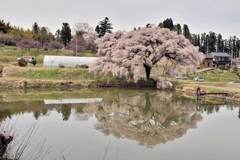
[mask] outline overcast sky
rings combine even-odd
[[[39,26],[47,26],[54,35],[56,30],[62,28],[62,22],[68,22],[71,28],[72,28],[75,22],[80,22],[89,23],[89,25],[95,28],[99,21],[101,21],[106,17],[108,17],[113,25],[114,31],[121,30],[129,31],[136,27],[144,27],[147,23],[156,24],[156,25],[168,18],[172,18],[174,24],[180,23],[180,25],[187,24],[191,33],[200,34],[200,33],[212,31],[216,33],[221,33],[224,38],[229,38],[229,36],[236,36],[240,38],[240,0],[117,0],[46,0],[6,0],[0,2],[0,19],[2,19],[6,22],[10,22],[12,25],[31,29],[34,22],[37,22]]]

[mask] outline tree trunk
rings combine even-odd
[[[146,78],[149,79],[150,78],[151,68],[153,67],[150,67],[144,64],[144,66],[146,74]]]

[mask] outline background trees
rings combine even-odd
[[[84,52],[86,51],[86,47],[87,45],[83,37],[81,36],[77,36],[77,39],[76,38],[76,36],[66,47],[66,49],[71,50],[75,52]],[[77,45],[76,43],[76,39],[77,41]]]
[[[109,19],[108,18],[107,16],[104,20],[99,22],[95,29],[95,30],[98,34],[98,37],[102,37],[103,36],[107,33],[112,33],[111,29],[112,30],[113,29],[112,24],[111,24]]]
[[[174,32],[164,28],[154,27],[148,28],[142,28],[136,31],[134,30],[126,33],[118,31],[112,34],[108,34],[96,40],[98,47],[98,55],[103,56],[103,57],[97,59],[90,67],[90,71],[98,71],[100,64],[102,67],[101,72],[105,74],[110,73],[119,78],[124,77],[130,80],[130,73],[133,72],[135,77],[134,78],[136,81],[142,78],[149,79],[152,67],[161,60],[167,63],[171,60],[171,64],[176,66],[184,64],[191,65],[195,66],[197,61],[201,61],[205,58],[202,53],[198,52],[198,47],[194,47],[185,37]],[[141,68],[143,68],[145,74],[138,75],[138,72],[141,72]]]
[[[0,32],[6,33],[11,29],[13,28],[11,26],[9,21],[8,23],[3,22],[5,21],[0,19]]]
[[[48,46],[50,50],[56,49],[58,52],[58,50],[63,48],[63,44],[58,41],[52,41],[48,43]]]
[[[84,36],[82,35],[89,32],[91,32],[93,31],[93,27],[91,27],[88,23],[77,22],[79,23],[75,23],[73,27],[74,34],[75,33],[78,35]]]
[[[32,47],[33,48],[39,49],[41,47],[41,43],[37,41],[35,41],[28,39],[22,39],[18,42],[17,42],[16,46],[17,46],[23,49],[28,49],[29,51]]]
[[[159,26],[161,28],[167,28],[171,30],[172,31],[176,30],[175,29],[175,27],[171,18],[167,18],[167,19],[162,22],[164,23],[160,23]]]
[[[61,37],[61,40],[65,47],[66,47],[66,45],[70,42],[72,37],[71,34],[71,29],[68,23],[64,22],[66,23],[62,23],[62,29],[60,33]]]
[[[85,40],[87,45],[87,49],[89,50],[93,50],[91,51],[95,52],[97,51],[97,47],[95,43],[95,41],[98,37],[97,33],[93,31],[91,32],[85,33],[83,36],[83,37]]]
[[[187,24],[184,24],[182,30],[180,24],[174,25],[172,20],[171,18],[168,18],[162,22],[160,22],[158,26],[161,28],[168,28],[175,31],[179,34],[183,34],[192,44],[199,47],[199,51],[204,53],[205,54],[209,54],[212,52],[225,52],[232,56],[233,56],[233,58],[239,57],[240,44],[240,40],[235,36],[231,36],[227,39],[223,39],[221,33],[218,33],[211,31],[208,33],[192,34],[191,33],[189,27],[188,28]],[[174,29],[172,29],[173,27],[174,26]]]

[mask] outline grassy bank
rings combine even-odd
[[[32,49],[30,50],[24,50],[14,47],[8,47],[7,45],[6,50],[0,52],[0,71],[2,68],[2,73],[0,79],[0,88],[23,88],[25,84],[28,84],[24,87],[32,88],[67,87],[71,86],[78,87],[146,87],[156,87],[156,82],[150,80],[146,82],[141,80],[138,84],[132,82],[128,83],[125,79],[120,79],[113,77],[109,75],[108,76],[94,75],[88,72],[88,69],[78,68],[60,68],[56,69],[50,68],[46,68],[42,67],[44,55],[59,55],[72,56],[75,54],[71,51],[66,50],[54,51],[49,51]],[[224,70],[216,69],[210,71],[198,73],[198,75],[191,75],[187,76],[189,80],[182,80],[172,79],[175,89],[182,92],[189,93],[195,93],[197,87],[200,87],[202,91],[209,93],[210,92],[228,92],[229,96],[240,101],[240,85],[234,84],[230,84],[227,82],[234,81],[240,82],[236,73],[231,72],[228,70]],[[37,64],[35,67],[31,64],[25,67],[19,67],[17,64],[17,58],[25,55],[34,56],[37,60]],[[199,82],[193,81],[193,77],[200,76],[204,77],[204,82]],[[85,53],[79,53],[78,56],[97,56],[89,51]]]

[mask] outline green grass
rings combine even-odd
[[[37,68],[31,67],[27,68],[23,68],[15,67],[16,70],[12,69],[14,72],[9,71],[9,73],[13,73],[8,77],[26,78],[29,79],[33,79],[52,80],[69,80],[69,77],[71,77],[71,80],[83,80],[94,79],[94,77],[92,73],[89,73],[87,69],[75,68],[65,68],[57,69],[59,68],[54,69],[44,68]],[[18,68],[20,69],[17,69]]]
[[[6,46],[6,49],[4,50],[0,50],[0,63],[16,63],[18,58],[22,56],[34,56],[37,61],[37,63],[41,63],[42,64],[44,56],[45,55],[51,55],[68,56],[75,56],[75,53],[72,51],[62,49],[58,51],[56,50],[48,50],[38,49],[40,50],[33,49],[27,50],[29,49],[21,49],[15,46]],[[91,57],[95,57],[96,55],[96,54],[91,52],[91,51],[88,50],[84,53],[78,53],[78,56]]]
[[[198,73],[198,75],[193,75],[189,76],[189,79],[193,80],[193,78],[199,76],[204,77],[204,83],[209,82],[224,82],[235,81],[239,81],[239,79],[237,75],[235,74],[237,73],[231,72],[228,70],[214,69],[216,70],[212,70],[204,72]]]

